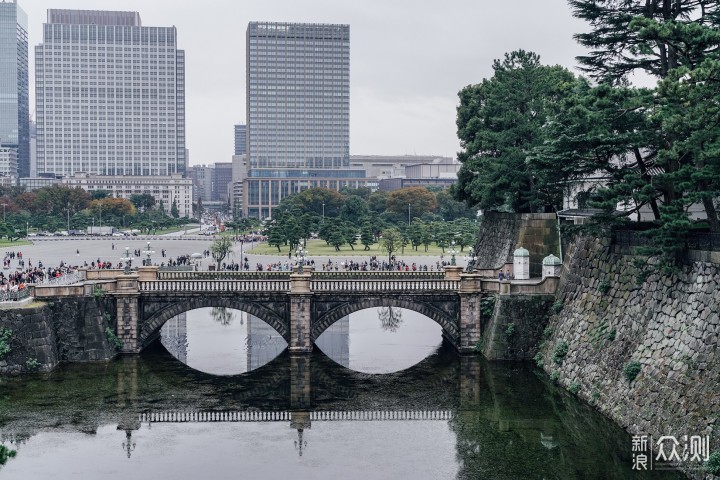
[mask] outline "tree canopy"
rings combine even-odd
[[[576,78],[562,66],[542,66],[538,54],[519,50],[506,54],[504,59],[493,62],[494,76],[478,84],[465,87],[459,94],[460,104],[457,109],[457,127],[462,149],[457,156],[463,164],[458,174],[458,181],[452,191],[456,198],[483,209],[496,209],[523,212],[551,209],[561,201],[540,188],[537,174],[526,163],[527,152],[544,142],[542,127],[557,110],[560,101],[571,93],[576,84]]]

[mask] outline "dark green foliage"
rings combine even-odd
[[[32,372],[37,371],[40,367],[41,365],[37,358],[31,358],[26,361],[26,366],[27,370]]]
[[[557,300],[552,304],[551,308],[553,313],[556,314],[560,313],[564,307],[564,304],[562,300]]]
[[[497,209],[521,212],[533,212],[561,205],[560,189],[546,190],[538,187],[540,180],[536,171],[526,161],[528,151],[546,141],[541,128],[556,111],[561,99],[572,92],[575,77],[563,67],[541,65],[537,54],[520,50],[506,54],[503,60],[493,62],[494,76],[478,84],[465,87],[459,94],[460,104],[457,110],[458,135],[463,149],[457,156],[463,164],[458,174],[458,181],[451,192],[457,199],[484,209]]]
[[[543,331],[543,338],[547,339],[548,338],[551,336],[552,336],[553,330],[551,326],[547,326]]]
[[[101,298],[105,296],[105,292],[101,286],[99,285],[94,285],[93,288],[93,297],[97,299]]]
[[[114,347],[116,350],[120,350],[122,348],[122,344],[121,340],[117,337],[116,333],[109,327],[108,326],[105,330],[105,334],[108,341],[110,345]]]
[[[634,360],[627,363],[623,369],[624,374],[629,383],[632,383],[640,372],[641,370],[641,365],[638,361],[634,361]]]
[[[556,344],[553,354],[553,360],[556,364],[560,365],[563,361],[567,354],[569,349],[569,344],[564,340],[562,340]]]
[[[720,475],[720,450],[717,450],[710,454],[708,461],[705,464],[705,470],[709,473],[713,475]]]
[[[560,375],[558,370],[553,370],[551,373],[550,378],[553,383],[557,383],[559,379]]]
[[[602,294],[604,295],[608,293],[611,288],[611,285],[609,281],[605,280],[604,280],[599,283],[598,287],[598,291]]]
[[[12,335],[12,330],[5,328],[0,328],[0,360],[11,351],[11,347],[9,343],[10,339]]]
[[[568,391],[573,395],[577,395],[581,388],[581,385],[575,381],[568,386]]]
[[[506,326],[505,335],[505,336],[509,338],[513,336],[515,332],[515,327],[514,323],[510,323]]]
[[[0,465],[4,465],[7,461],[9,458],[13,458],[15,457],[17,453],[15,450],[11,450],[7,447],[3,445],[0,445]]]
[[[496,296],[490,295],[489,296],[485,296],[481,298],[480,305],[480,312],[482,318],[488,318],[492,317],[494,310],[496,300]]]
[[[533,358],[533,359],[538,368],[543,368],[544,364],[543,359],[543,355],[541,351],[538,351]]]

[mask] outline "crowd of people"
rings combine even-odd
[[[40,260],[37,265],[33,267],[32,262],[28,259],[26,268],[22,252],[6,252],[3,262],[3,271],[0,271],[0,291],[3,295],[0,297],[0,301],[11,300],[5,298],[6,292],[19,292],[25,290],[29,284],[39,284],[77,272],[77,268],[66,264],[62,260],[59,266],[45,268]],[[15,270],[8,272],[5,270],[11,270],[11,262],[17,259],[17,266]]]

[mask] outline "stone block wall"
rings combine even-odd
[[[557,219],[555,214],[523,214],[492,212],[486,212],[483,216],[474,252],[478,259],[474,270],[485,276],[495,277],[500,270],[512,269],[513,255],[514,250],[520,246],[526,248],[530,253],[530,277],[541,277],[542,259],[550,253],[559,255],[559,240],[557,228]]]
[[[109,344],[105,331],[107,327],[113,328],[115,313],[114,299],[104,298],[83,297],[75,299],[58,299],[42,302],[36,301],[26,306],[15,306],[0,310],[0,329],[8,329],[13,332],[9,342],[12,350],[0,360],[0,375],[13,375],[34,371],[50,371],[62,362],[78,362],[108,360],[116,355],[116,349]]]
[[[46,304],[36,302],[27,306],[20,306],[13,308],[7,308],[0,310],[0,331],[7,329],[12,332],[7,342],[11,350],[0,360],[0,375],[16,375],[34,369],[45,371],[51,370],[58,365],[59,360],[52,320],[48,317],[49,310]]]
[[[484,315],[482,329],[481,351],[484,357],[490,360],[530,360],[535,356],[548,320],[548,314],[550,307],[554,301],[554,295],[496,295],[492,317]]]
[[[580,239],[571,247],[565,260],[565,270],[548,325],[552,331],[543,344],[538,363],[564,387],[578,391],[577,395],[633,434],[664,435],[711,435],[711,451],[720,447],[720,264],[696,261],[675,274],[664,274],[650,266],[647,258],[614,253],[606,240]],[[640,363],[640,372],[633,381],[627,379],[623,369],[631,361]],[[688,472],[700,478],[702,474]],[[568,353],[562,355],[565,345]]]

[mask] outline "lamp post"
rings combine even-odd
[[[449,251],[451,255],[451,266],[456,266],[456,259],[455,257],[458,252],[454,239],[451,243],[451,247]]]
[[[129,248],[130,247],[126,246],[124,255],[120,257],[124,262],[124,274],[130,274],[130,268],[132,259],[131,258],[129,252]]]
[[[412,224],[411,223],[411,205],[409,202],[408,207],[408,225]]]
[[[68,202],[67,211],[67,229],[69,235],[70,227],[70,206]]]
[[[305,248],[304,241],[300,240],[296,249],[295,254],[295,259],[298,265],[298,273],[304,273],[304,265],[307,254],[307,250]]]
[[[29,222],[26,222],[26,238],[28,237],[29,233]]]
[[[148,240],[146,249],[143,253],[147,256],[145,263],[146,266],[150,266],[152,265],[151,260],[151,255],[155,253],[155,252],[151,250],[150,243]]]
[[[324,224],[325,212],[325,203],[322,203],[322,221]]]

